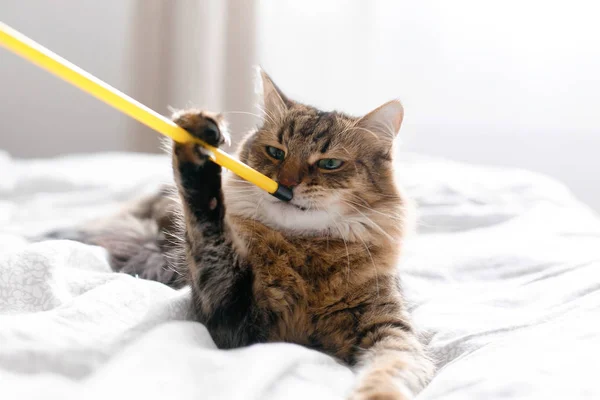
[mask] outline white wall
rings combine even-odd
[[[592,1],[437,1],[357,1],[281,0],[262,2],[260,12],[260,59],[263,66],[291,96],[316,105],[361,114],[391,98],[398,97],[404,102],[407,111],[402,132],[405,149],[474,162],[523,167],[549,174],[568,184],[580,198],[600,211],[600,117],[600,5]]]
[[[407,112],[402,134],[406,149],[468,161],[524,167],[550,174],[567,183],[581,198],[600,210],[600,186],[597,175],[600,170],[600,117],[600,24],[596,23],[600,10],[597,2],[578,0],[569,1],[391,0],[281,0],[260,2],[258,30],[259,61],[292,96],[325,108],[338,108],[358,115],[395,96],[403,100]],[[252,22],[252,3],[246,0],[242,10],[237,0],[178,0],[176,8],[161,0],[0,0],[0,19],[160,112],[166,112],[166,105],[185,106],[187,101],[228,111],[249,111],[248,78],[238,79],[253,59]],[[85,151],[157,149],[154,135],[107,106],[14,55],[0,49],[0,149],[8,149],[13,155],[32,157]],[[159,51],[167,47],[175,62]],[[184,38],[170,47],[169,37]],[[186,31],[196,21],[201,29]],[[166,26],[178,27],[167,35]],[[227,65],[226,71],[214,65]],[[232,119],[245,115],[232,113]],[[143,23],[147,17],[156,22]]]
[[[130,138],[122,133],[128,122],[126,117],[114,111],[97,100],[0,47],[0,149],[8,149],[12,155],[29,157],[53,155],[77,151],[95,151],[128,149]],[[126,76],[121,72],[126,68],[127,34],[127,21],[130,17],[128,5],[115,1],[71,0],[1,0],[0,5],[0,20],[18,30],[112,85],[122,88],[127,84]]]
[[[194,106],[227,112],[233,130],[240,131],[254,125],[257,119],[245,113],[253,110],[254,99],[252,66],[256,64],[255,39],[255,23],[256,5],[254,0],[179,0],[172,2],[160,0],[0,0],[0,20],[113,86],[160,113],[169,114],[168,106],[179,108]],[[44,157],[76,152],[98,152],[110,150],[160,152],[160,135],[32,64],[0,48],[0,148],[17,157]]]

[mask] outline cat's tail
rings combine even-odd
[[[183,263],[177,262],[177,255],[178,243],[175,208],[179,205],[169,196],[168,190],[162,190],[158,193],[138,199],[128,205],[118,214],[86,223],[76,228],[60,229],[48,232],[35,240],[72,240],[91,245],[100,246],[107,250],[111,267],[115,271],[129,274],[143,279],[154,280],[175,288],[183,287],[186,283],[185,271],[178,270]]]

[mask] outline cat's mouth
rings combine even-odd
[[[282,204],[285,204],[287,206],[291,206],[302,211],[307,211],[308,209],[308,208],[295,204],[291,202],[282,202]]]
[[[290,208],[296,209],[305,212],[309,210],[309,207],[297,204],[296,201],[298,199],[294,199],[291,201],[287,202],[283,201],[279,201],[277,202],[283,209]]]

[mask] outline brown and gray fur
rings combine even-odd
[[[354,399],[410,399],[425,386],[434,369],[417,337],[406,310],[396,268],[406,227],[406,200],[395,184],[392,160],[392,144],[403,118],[402,106],[396,101],[389,102],[359,119],[337,112],[324,112],[288,99],[263,72],[264,121],[261,127],[247,135],[239,147],[239,159],[278,182],[293,188],[294,198],[291,203],[281,202],[249,183],[233,176],[224,177],[221,167],[208,160],[205,151],[195,145],[173,144],[172,159],[177,195],[173,200],[164,192],[143,200],[98,227],[66,233],[79,240],[108,248],[114,269],[179,287],[188,283],[192,288],[193,312],[197,320],[206,325],[219,348],[230,348],[265,342],[291,342],[324,352],[357,369],[359,380],[350,397]],[[174,121],[195,136],[215,146],[227,139],[224,121],[220,115],[198,110],[188,110],[174,114]],[[317,167],[316,162],[324,157],[345,161],[338,170],[325,170]],[[269,155],[265,146],[273,146],[285,152],[285,159],[278,160]],[[173,244],[171,236],[180,237],[179,244]]]

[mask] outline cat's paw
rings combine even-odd
[[[366,393],[354,394],[350,396],[349,400],[411,400],[413,397],[408,397],[400,393],[394,392],[374,391],[370,393]]]
[[[218,147],[224,143],[229,143],[229,137],[227,133],[224,121],[220,115],[204,111],[193,109],[176,112],[172,118],[175,123],[195,137],[214,147]],[[173,152],[179,163],[192,163],[198,165],[203,165],[210,156],[210,151],[195,143],[185,143],[187,144],[174,143]]]
[[[410,400],[415,397],[407,390],[403,390],[400,388],[382,383],[377,385],[367,384],[360,385],[354,389],[353,393],[349,396],[349,400]]]
[[[203,141],[212,146],[217,147],[225,143],[229,143],[229,137],[222,117],[218,114],[208,112],[194,109],[176,112],[172,117],[173,121],[179,126],[187,131],[193,136]]]

